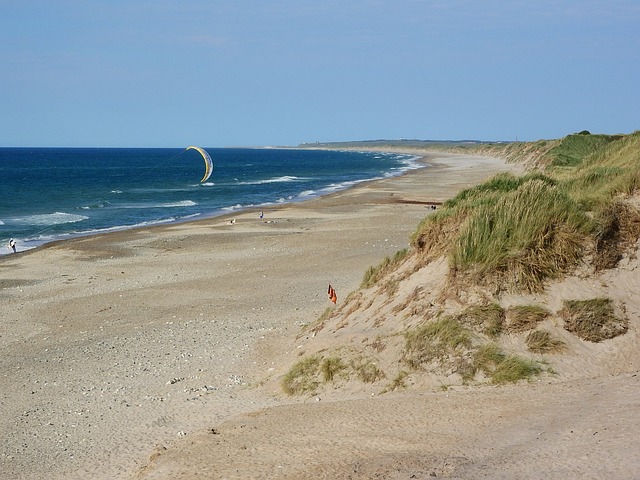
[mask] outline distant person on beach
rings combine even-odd
[[[16,253],[17,253],[16,243],[14,239],[12,237],[9,242],[9,248],[11,248],[15,254]]]
[[[263,219],[264,215],[263,211],[260,211],[259,218],[262,219]]]

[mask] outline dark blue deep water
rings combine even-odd
[[[175,149],[45,148],[0,148],[0,255],[12,252],[7,247],[10,238],[16,239],[19,251],[35,247],[54,240],[140,226],[181,221],[224,214],[239,209],[305,200],[342,189],[363,181],[395,175],[418,166],[414,156],[385,153],[282,149],[207,149],[214,162],[214,172],[207,182],[200,183],[204,170],[203,158],[194,150]]]

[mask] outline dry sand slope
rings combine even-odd
[[[430,158],[431,167],[396,178],[374,182],[315,201],[269,209],[261,222],[255,212],[241,213],[232,226],[225,217],[75,240],[0,259],[0,382],[1,478],[424,478],[435,475],[456,478],[633,478],[638,470],[638,384],[632,362],[614,377],[601,368],[595,378],[576,377],[572,382],[443,392],[415,391],[373,397],[337,392],[322,400],[284,397],[273,389],[281,358],[295,356],[291,349],[300,325],[314,320],[327,308],[326,283],[335,285],[340,299],[358,286],[365,269],[408,245],[408,236],[430,210],[420,202],[441,201],[499,171],[518,169],[497,160],[447,155]]]

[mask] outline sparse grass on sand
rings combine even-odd
[[[468,307],[455,317],[465,325],[480,326],[483,333],[493,338],[497,338],[502,332],[505,319],[505,313],[503,308],[495,302],[488,305],[474,306]]]
[[[489,343],[482,346],[475,352],[474,357],[475,365],[478,370],[482,370],[491,380],[492,383],[497,384],[515,383],[521,380],[525,380],[542,372],[542,367],[536,362],[516,355],[503,353],[496,344]]]
[[[396,252],[393,257],[386,257],[379,265],[370,267],[365,273],[361,284],[361,288],[369,288],[377,284],[377,282],[389,272],[394,270],[402,261],[407,255],[409,251],[408,249],[403,249]]]
[[[383,379],[387,376],[374,360],[360,355],[348,361],[348,356],[341,356],[337,351],[327,356],[317,355],[307,356],[294,364],[282,379],[281,384],[283,391],[289,395],[312,394],[325,384],[332,383],[339,379],[347,380],[354,376],[364,383],[373,383]]]
[[[281,381],[281,385],[284,392],[289,395],[299,394],[311,392],[317,388],[319,384],[316,378],[320,363],[322,357],[315,355],[306,357],[294,364]]]
[[[441,358],[447,356],[452,352],[460,348],[469,348],[471,345],[471,334],[459,321],[451,317],[445,316],[445,317],[427,322],[405,333],[405,337],[406,341],[403,359],[411,368],[417,369],[437,358]]]

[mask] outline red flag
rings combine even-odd
[[[329,283],[328,291],[328,295],[330,300],[335,304],[337,301],[337,296],[336,292],[333,287]]]

